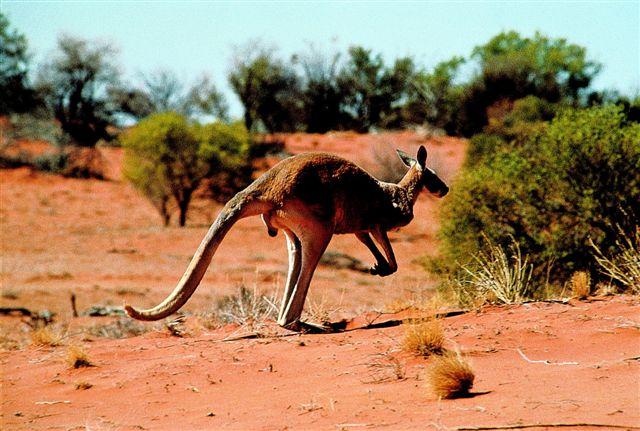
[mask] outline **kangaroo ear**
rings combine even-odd
[[[408,154],[401,150],[397,149],[395,150],[402,161],[407,167],[411,167],[412,164],[416,163],[416,159],[415,159]]]
[[[426,166],[427,152],[426,148],[422,145],[421,145],[418,150],[417,157],[417,161],[420,166],[423,170]]]

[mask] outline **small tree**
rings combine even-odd
[[[471,57],[479,65],[479,73],[469,82],[461,95],[460,106],[457,116],[457,132],[466,136],[470,136],[481,131],[488,121],[488,111],[493,105],[509,102],[532,95],[552,103],[560,103],[580,106],[585,100],[585,91],[600,69],[600,64],[587,59],[586,48],[572,44],[561,38],[549,38],[539,33],[531,37],[524,37],[514,31],[500,33],[484,44],[475,48]]]
[[[302,70],[302,87],[303,119],[307,133],[326,133],[327,131],[341,129],[345,122],[345,116],[341,109],[344,104],[344,95],[340,90],[338,83],[338,76],[340,55],[336,53],[328,57],[312,45],[307,53],[294,56],[293,61],[299,64]]]
[[[6,114],[14,112],[25,112],[34,108],[36,104],[36,96],[34,90],[28,85],[28,69],[29,57],[27,51],[27,41],[24,35],[20,33],[15,29],[11,30],[9,21],[4,14],[0,13],[0,95],[0,114]]]
[[[380,54],[373,55],[372,51],[359,46],[349,48],[349,57],[338,78],[339,87],[345,101],[342,109],[352,117],[352,127],[364,132],[373,127],[395,127],[400,125],[400,107],[405,101],[410,85],[415,73],[415,66],[412,58],[406,57],[397,59],[392,67],[387,68]]]
[[[419,71],[410,82],[411,86],[408,91],[409,99],[405,105],[406,115],[409,122],[418,123],[427,122],[436,127],[442,128],[451,134],[455,129],[454,119],[463,90],[463,85],[455,82],[461,65],[465,63],[463,57],[454,57],[449,60],[438,63],[431,72]]]
[[[260,126],[270,132],[293,131],[298,128],[301,111],[300,101],[301,97],[299,80],[293,69],[284,64],[280,59],[275,58],[273,49],[269,49],[259,45],[253,44],[241,50],[239,55],[233,60],[233,69],[229,74],[229,82],[245,108],[244,121],[247,130],[252,130]]]
[[[39,71],[38,86],[44,97],[48,107],[53,113],[64,131],[79,146],[93,147],[101,139],[112,139],[107,129],[114,121],[114,111],[108,96],[108,87],[118,84],[119,72],[112,59],[116,53],[115,48],[108,43],[92,42],[68,36],[61,36],[58,41],[58,53]]]
[[[138,89],[127,85],[110,88],[110,98],[118,111],[139,120],[154,113],[165,112],[176,112],[189,118],[194,119],[206,116],[226,121],[228,117],[228,107],[223,94],[218,91],[208,75],[203,74],[189,86],[181,82],[173,72],[166,70],[160,70],[150,74],[142,75],[144,85]]]
[[[217,123],[203,126],[189,123],[185,116],[171,112],[150,115],[130,130],[120,139],[125,151],[124,175],[137,188],[145,194],[159,211],[165,224],[169,223],[173,205],[179,209],[179,226],[185,226],[187,213],[193,194],[206,178],[210,178],[225,169],[231,169],[242,162],[246,162],[249,150],[249,135],[241,125]]]

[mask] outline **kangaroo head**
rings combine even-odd
[[[416,158],[411,157],[406,153],[400,150],[396,150],[400,158],[406,166],[417,171],[416,173],[420,176],[419,183],[419,187],[424,187],[431,193],[439,197],[445,196],[449,190],[448,186],[438,177],[435,171],[426,166],[427,152],[426,148],[422,144],[418,150]]]

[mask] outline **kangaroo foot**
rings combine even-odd
[[[377,263],[371,267],[369,271],[372,275],[377,275],[382,277],[390,275],[395,271],[392,271],[389,265],[385,263]]]

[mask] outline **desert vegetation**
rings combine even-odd
[[[314,45],[288,58],[264,41],[253,41],[236,49],[224,79],[243,107],[242,117],[233,118],[221,87],[206,73],[192,79],[181,78],[177,71],[161,67],[131,83],[124,78],[116,45],[65,34],[43,64],[33,65],[26,37],[0,13],[0,118],[0,161],[5,205],[1,210],[3,244],[0,345],[7,386],[13,388],[2,420],[16,427],[94,427],[93,422],[68,423],[69,407],[103,419],[115,428],[175,427],[165,409],[169,399],[179,409],[187,429],[282,427],[285,416],[290,428],[356,429],[369,427],[467,429],[460,423],[540,424],[539,417],[597,417],[594,427],[623,426],[637,418],[632,384],[637,380],[637,317],[640,271],[640,98],[591,88],[602,67],[583,47],[561,38],[505,30],[468,52],[428,66],[409,55],[391,59],[365,46],[356,45],[326,52]],[[153,325],[126,318],[121,302],[152,304],[174,284],[221,204],[284,157],[306,151],[331,151],[359,163],[381,181],[396,182],[407,171],[393,149],[426,145],[431,166],[446,178],[452,191],[441,201],[420,196],[413,224],[390,236],[400,264],[398,273],[383,279],[370,276],[370,254],[352,237],[335,237],[320,262],[299,334],[277,327],[275,321],[286,273],[282,233],[272,240],[258,218],[242,220],[227,236],[200,289],[180,314]]]
[[[640,211],[640,178],[637,174],[640,166],[639,124],[629,120],[622,107],[607,106],[585,109],[566,108],[551,121],[529,126],[510,140],[502,132],[474,137],[470,142],[470,150],[466,167],[454,185],[452,194],[443,211],[443,254],[432,263],[464,284],[467,276],[476,281],[493,282],[507,286],[511,282],[501,283],[501,274],[517,273],[522,277],[508,277],[504,280],[517,280],[522,292],[516,296],[497,298],[502,302],[534,297],[549,283],[560,285],[568,281],[574,271],[589,271],[595,283],[613,283],[624,289],[629,284],[611,276],[606,276],[597,268],[605,262],[602,253],[623,256],[637,255],[637,246],[633,241]],[[509,247],[514,240],[518,248],[512,259],[507,259],[501,249]],[[630,257],[626,258],[632,268],[637,266]],[[531,265],[531,274],[527,276],[527,265]],[[483,295],[484,288],[476,291]]]

